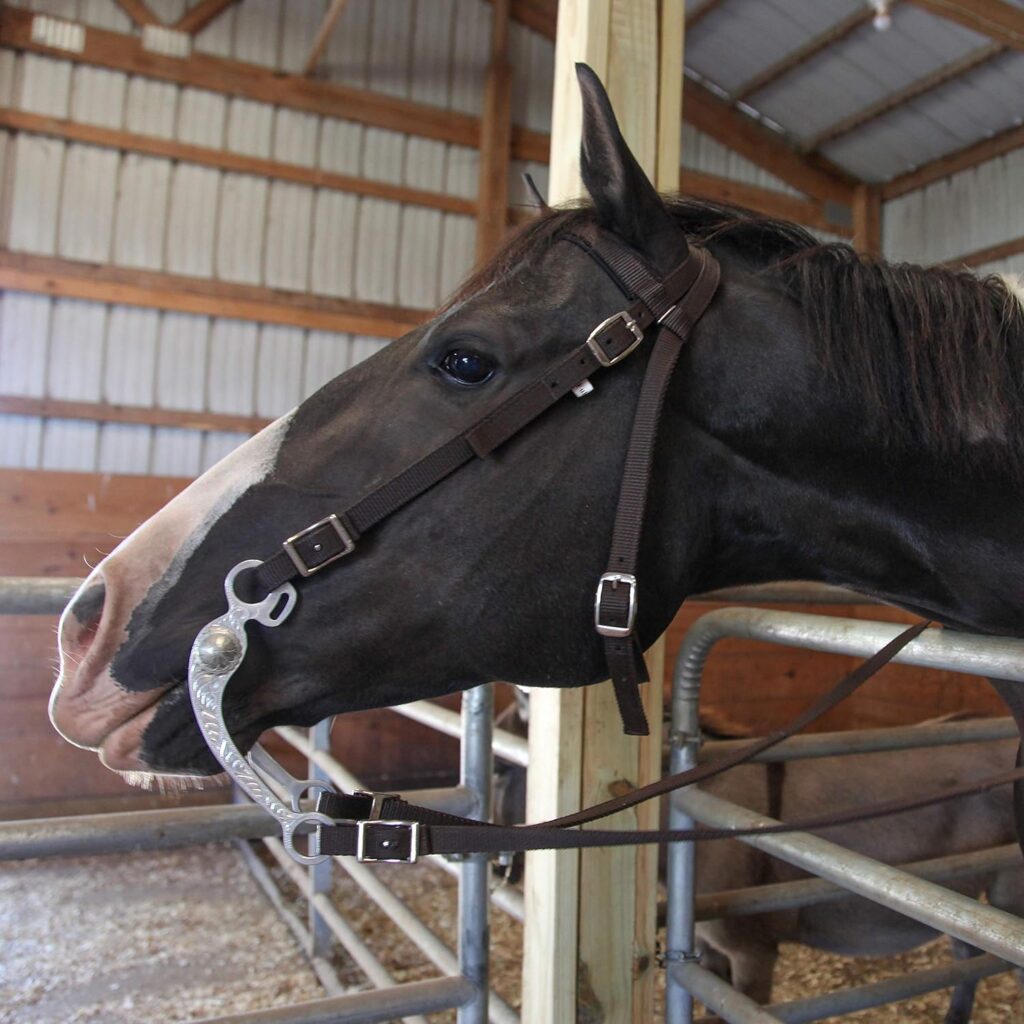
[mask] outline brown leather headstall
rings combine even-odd
[[[474,458],[484,458],[568,394],[581,398],[593,390],[589,378],[622,362],[647,341],[651,350],[637,403],[622,478],[608,566],[596,587],[594,628],[601,637],[625,732],[639,736],[649,732],[637,684],[649,679],[635,628],[638,600],[636,570],[658,424],[668,384],[685,341],[713,298],[721,276],[718,261],[704,249],[688,245],[686,257],[665,278],[659,278],[639,255],[615,237],[591,224],[560,237],[584,250],[622,291],[627,305],[594,327],[584,342],[477,422],[343,511],[334,512],[283,541],[282,550],[253,570],[259,585],[269,591],[286,582],[312,576],[350,555],[368,530]]]

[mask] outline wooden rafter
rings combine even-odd
[[[360,333],[378,337],[399,337],[423,321],[428,311],[351,300],[327,298],[283,290],[235,284],[175,274],[137,270],[0,250],[0,289],[101,302],[330,331]]]
[[[29,11],[5,7],[0,22],[0,47],[42,53],[78,63],[97,66],[280,106],[344,119],[422,137],[473,147],[479,143],[480,119],[449,110],[335,83],[315,81],[301,75],[285,75],[255,64],[198,53],[181,60],[146,51],[135,36],[89,27],[83,51],[74,52],[47,46],[32,39],[31,26],[34,15]],[[547,135],[517,127],[511,135],[514,159],[547,159]]]
[[[256,433],[271,421],[261,417],[166,409],[94,402],[71,401],[0,394],[0,415],[13,415],[119,423],[159,427],[172,427],[181,429],[208,430]]]
[[[508,60],[509,36],[509,0],[493,0],[491,55],[487,75],[481,122],[477,228],[476,233],[476,257],[478,262],[484,261],[496,251],[508,227],[508,186],[511,144],[511,115],[512,69]]]
[[[880,256],[882,247],[881,196],[878,186],[862,184],[856,188],[852,205],[853,225],[852,245],[859,251],[872,256]]]
[[[1024,50],[1024,9],[1001,0],[910,0],[918,7],[984,35],[1005,46]]]
[[[789,73],[821,52],[838,44],[862,26],[870,22],[874,12],[866,5],[862,9],[856,10],[846,18],[809,40],[802,46],[788,54],[744,83],[730,98],[733,102],[743,101]]]
[[[327,11],[314,39],[309,55],[303,66],[303,74],[309,75],[313,73],[345,8],[347,0],[331,0],[331,5]]]
[[[836,216],[840,211],[835,204],[809,199],[683,167],[680,171],[679,189],[684,195],[742,206],[774,218],[788,220],[810,227],[849,237],[853,233],[849,219]]]
[[[1024,254],[1024,236],[1022,236],[964,254],[946,262],[948,265],[976,267],[1014,256]]]
[[[1005,51],[1005,47],[998,43],[992,43],[973,51],[953,62],[942,66],[893,93],[833,124],[806,142],[804,148],[809,152],[816,150],[832,140],[847,134],[924,94],[938,88],[988,62]]]
[[[471,199],[327,171],[296,164],[250,156],[212,147],[199,146],[161,137],[145,135],[0,107],[0,128],[40,135],[200,165],[219,169],[383,199],[473,216],[477,211],[477,203]]]
[[[193,35],[199,32],[235,2],[235,0],[203,0],[189,10],[172,26],[179,31]]]
[[[686,121],[807,195],[848,206],[851,202],[855,181],[836,167],[820,160],[809,159],[795,150],[781,136],[760,124],[715,95],[703,85],[688,79],[686,85]]]
[[[510,15],[513,20],[549,39],[554,39],[557,20],[557,0],[511,0]]]
[[[686,22],[687,29],[692,29],[697,25],[709,14],[716,8],[726,1],[724,0],[708,0],[705,4],[694,12],[687,15]]]
[[[117,5],[130,19],[138,27],[163,25],[161,21],[154,15],[143,0],[115,0]]]
[[[1024,125],[1009,129],[930,162],[912,171],[893,179],[882,186],[882,199],[889,200],[975,166],[1024,146]]]

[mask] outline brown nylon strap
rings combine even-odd
[[[633,578],[622,582],[612,581],[600,587],[599,596],[600,622],[607,625],[633,626],[627,606],[637,604],[635,577],[659,423],[670,379],[687,335],[673,330],[658,330],[657,340],[647,366],[635,413],[621,483],[607,572]],[[648,678],[638,640],[632,632],[627,636],[604,636],[605,655],[626,734],[643,736],[650,732],[637,685]],[[659,317],[671,311],[678,313],[679,323],[695,322],[713,297],[719,281],[719,264],[699,250],[692,250],[689,261],[700,266],[693,286],[677,303],[659,312]],[[603,254],[614,272],[644,288],[653,301],[655,289],[640,279],[630,255],[614,251]]]
[[[1024,768],[1017,767],[985,779],[908,799],[885,801],[791,822],[737,829],[710,828],[651,830],[587,830],[554,828],[547,825],[499,826],[464,818],[454,825],[449,816],[397,801],[387,809],[396,819],[364,823],[364,856],[379,859],[409,859],[412,831],[407,825],[417,821],[420,825],[415,851],[416,855],[521,852],[545,849],[571,849],[727,839],[821,830],[911,811],[932,805],[987,792],[995,788],[1024,781]],[[356,855],[359,825],[353,821],[319,828],[319,852],[330,855]]]
[[[574,827],[595,821],[667,793],[714,778],[775,746],[818,719],[853,693],[926,629],[929,623],[921,621],[905,630],[836,684],[829,693],[820,698],[785,727],[742,747],[731,754],[666,777],[642,788],[566,816],[533,825],[505,828],[463,818],[458,832],[447,832],[443,843],[459,842],[456,848],[442,850],[435,840],[436,826],[452,826],[452,816],[396,801],[386,801],[383,811],[397,820],[418,821],[427,829],[425,852],[484,852],[596,845],[624,845],[633,842],[661,842],[695,838],[707,839],[739,834],[731,831],[714,834],[707,831],[630,833],[595,831],[577,832]],[[354,824],[344,823],[320,829],[323,852],[348,853]],[[814,822],[772,828],[767,831],[784,831],[807,827],[824,827],[854,819],[829,817]],[[339,802],[352,799],[328,795],[323,797],[321,805],[328,814],[354,805]],[[908,803],[879,813],[892,813],[911,808]],[[615,837],[605,843],[596,837]]]
[[[671,305],[692,283],[706,261],[714,262],[710,256],[696,261],[689,257],[669,275],[670,288],[668,292],[639,258],[616,241],[595,228],[587,231],[587,238],[564,236],[584,248],[607,271],[618,249],[627,254],[617,259],[623,279],[610,270],[613,280],[633,302],[622,316],[614,316],[598,331],[592,347],[591,338],[461,434],[441,446],[348,509],[311,526],[286,542],[283,549],[255,569],[256,582],[268,591],[300,575],[311,575],[352,551],[358,537],[475,457],[485,457],[587,379],[636,347],[637,339],[629,323],[631,317],[640,331],[650,326],[658,315],[674,312]]]

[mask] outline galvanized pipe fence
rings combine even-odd
[[[931,878],[951,877],[990,864],[1019,863],[1019,852],[1007,847],[898,869],[804,832],[776,835],[744,837],[739,841],[810,872],[816,879],[774,887],[774,893],[713,894],[702,908],[709,914],[724,911],[721,905],[710,911],[707,904],[726,904],[731,912],[757,912],[837,898],[837,889],[869,899],[978,948],[989,954],[939,969],[778,1006],[760,1007],[700,965],[695,942],[695,924],[698,918],[694,843],[668,844],[666,948],[666,1021],[670,1024],[691,1024],[694,996],[727,1024],[766,1024],[810,1021],[876,1006],[1024,964],[1024,920],[937,885]],[[771,610],[728,608],[709,612],[691,625],[678,655],[673,676],[671,771],[684,771],[700,761],[699,696],[704,667],[715,644],[726,637],[739,637],[824,652],[869,657],[898,635],[902,627],[889,623]],[[906,646],[895,658],[897,662],[1024,682],[1024,641],[930,629]],[[1012,721],[999,719],[986,722],[947,723],[893,731],[892,741],[877,730],[799,737],[780,745],[771,760],[810,757],[1016,736]],[[740,829],[777,823],[772,819],[692,786],[674,794],[670,802],[670,828],[691,828],[698,822],[711,827]],[[712,753],[734,748],[732,743],[707,744]]]
[[[934,882],[1018,863],[1019,850],[1013,845],[892,868],[811,835],[795,833],[742,840],[818,876],[807,880],[695,896],[693,844],[670,844],[668,861],[666,1022],[691,1024],[694,996],[727,1024],[794,1024],[875,1006],[1008,969],[1008,962],[1024,967],[1024,921],[937,886]],[[370,869],[348,858],[333,858],[446,976],[435,981],[397,984],[329,899],[330,875],[323,865],[304,870],[286,856],[268,816],[250,804],[0,822],[0,859],[93,854],[236,839],[255,877],[301,943],[330,997],[274,1011],[219,1018],[217,1024],[304,1024],[401,1019],[420,1023],[422,1014],[456,1007],[460,1024],[516,1022],[516,1013],[488,990],[487,914],[489,901],[522,921],[522,893],[510,887],[491,888],[488,859],[480,855],[456,864],[434,856],[428,861],[459,878],[459,952],[454,955]],[[987,954],[941,968],[784,1005],[759,1007],[700,965],[693,946],[696,920],[763,912],[845,898],[861,895],[985,950]],[[718,640],[736,636],[839,654],[869,656],[894,637],[901,627],[886,623],[746,608],[722,608],[700,617],[687,634],[674,671],[671,742],[673,772],[732,749],[737,741],[700,742],[697,709],[704,664]],[[460,785],[403,794],[410,800],[457,814],[488,817],[492,757],[525,767],[528,747],[523,738],[493,728],[493,686],[466,691],[461,714],[425,700],[392,710],[461,741]],[[856,730],[794,737],[756,760],[787,760],[1015,737],[1011,719],[987,719],[891,729]],[[910,644],[895,659],[900,662],[1024,681],[1024,641],[931,630]],[[739,828],[772,820],[692,787],[675,795],[670,804],[671,827],[686,828],[699,821],[711,826]],[[60,611],[80,581],[0,577],[0,614],[54,614]],[[867,599],[843,589],[812,584],[773,584],[704,594],[700,600],[767,603],[865,604]],[[326,724],[307,731],[284,726],[275,732],[307,758],[310,774],[347,790],[366,788],[330,754]],[[337,940],[376,988],[370,992],[342,994],[326,956]],[[259,839],[308,903],[308,921],[300,921],[247,841]]]

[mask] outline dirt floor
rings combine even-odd
[[[251,877],[239,853],[227,845],[177,851],[0,864],[0,1020],[5,1024],[131,1024],[188,1021],[318,998],[324,994],[295,941]]]
[[[250,877],[238,852],[227,845],[193,850],[0,865],[0,1023],[5,1024],[75,1024],[84,1020],[109,1024],[171,1024],[323,997],[324,993],[293,938]],[[901,957],[852,960],[787,945],[777,968],[775,999],[782,1001],[947,963],[947,944],[938,942]],[[437,976],[439,972],[372,904],[342,870],[337,872],[332,897],[399,983]],[[413,866],[379,866],[376,873],[448,943],[454,942],[456,923],[455,880],[435,867],[425,864]],[[492,914],[492,982],[501,997],[518,1009],[521,927],[497,909]],[[1010,973],[980,983],[974,1024],[1008,1024],[1024,1020],[1024,997]],[[933,1024],[943,1019],[947,993],[939,993],[842,1019],[860,1024]],[[332,960],[342,984],[353,989],[365,988],[365,978],[340,950]],[[452,1012],[430,1017],[437,1024],[455,1020]],[[273,868],[287,895],[290,885]]]

